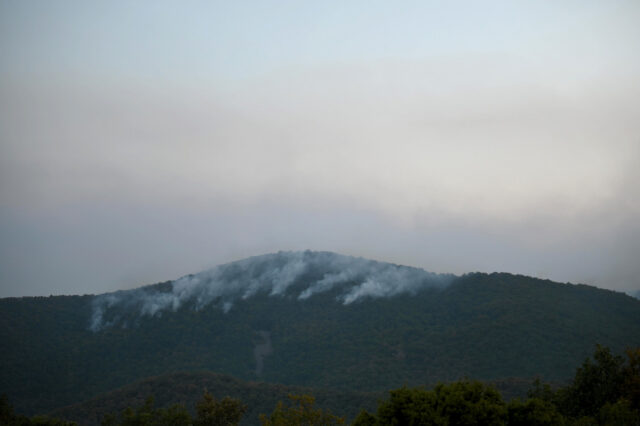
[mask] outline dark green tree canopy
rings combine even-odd
[[[228,426],[237,425],[246,411],[247,407],[237,400],[227,397],[224,398],[218,402],[210,393],[205,392],[201,401],[197,404],[196,409],[197,415],[193,423],[194,426]]]
[[[318,408],[315,408],[315,398],[308,395],[289,395],[289,404],[286,406],[280,401],[270,416],[260,415],[260,423],[264,426],[328,426],[342,424],[344,423],[344,419],[333,415]]]
[[[376,416],[362,412],[354,424],[361,425],[373,424],[378,425],[471,425],[501,425],[506,423],[507,415],[507,407],[500,394],[495,388],[476,381],[464,381],[448,384],[439,384],[432,390],[427,390],[420,388],[403,388],[391,391],[389,400],[380,404]]]

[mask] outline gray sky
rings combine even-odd
[[[282,2],[168,2],[2,1],[0,10],[0,296],[101,293],[171,279],[231,260],[274,251],[305,249],[327,250],[421,267],[434,272],[505,271],[626,291],[640,288],[640,5],[637,1]]]

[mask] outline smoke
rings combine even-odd
[[[434,274],[420,269],[325,252],[281,252],[253,257],[219,266],[195,275],[189,275],[171,282],[96,296],[93,300],[93,310],[89,329],[96,331],[116,325],[127,326],[131,320],[143,316],[159,316],[165,311],[174,311],[187,304],[197,310],[213,305],[227,314],[238,300],[245,300],[260,293],[273,297],[289,297],[303,301],[315,295],[337,289],[336,301],[347,306],[361,299],[389,297],[404,293],[414,294],[424,288],[444,287],[453,279],[453,275]]]

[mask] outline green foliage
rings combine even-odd
[[[495,389],[479,382],[460,381],[449,384],[439,384],[432,390],[405,387],[390,392],[390,399],[380,404],[376,416],[364,412],[359,415],[355,423],[359,425],[453,425],[506,425],[507,413],[506,405],[499,392]]]
[[[545,411],[552,416],[552,408],[564,417],[566,425],[640,425],[640,408],[638,404],[638,395],[640,380],[640,348],[626,350],[627,359],[612,354],[609,348],[597,345],[592,359],[588,357],[577,370],[574,377],[569,384],[554,391],[547,385],[543,385],[538,380],[529,395],[533,398],[526,403],[514,402],[510,405],[510,414],[521,416],[525,405],[537,399],[542,410],[538,409],[537,417]],[[556,424],[552,422],[543,424]]]
[[[192,426],[192,417],[183,405],[176,404],[166,408],[155,408],[153,397],[148,397],[142,406],[134,410],[130,407],[126,408],[121,414],[119,419],[113,414],[109,414],[104,417],[101,423],[102,426],[176,426]]]
[[[179,404],[175,404],[163,410],[161,416],[161,424],[169,426],[169,425],[182,426],[190,426],[192,423],[192,419],[190,414],[184,405]]]
[[[264,415],[260,415],[260,423],[264,426],[326,426],[344,424],[344,419],[331,414],[315,407],[315,398],[308,395],[289,395],[290,405],[286,406],[280,400],[270,416]]]
[[[533,383],[531,389],[527,393],[527,397],[534,399],[539,399],[543,401],[557,405],[557,392],[547,383],[543,383],[540,378],[536,378]]]
[[[608,348],[597,345],[596,350],[593,356],[594,362],[587,358],[577,370],[571,385],[562,390],[560,397],[562,410],[573,417],[590,416],[595,416],[600,408],[609,402],[614,402],[620,399],[624,381],[623,370],[624,359],[619,356],[614,356]]]
[[[289,394],[313,394],[316,398],[316,404],[319,408],[343,415],[348,419],[353,419],[362,408],[370,410],[375,409],[376,401],[384,394],[289,386],[259,382],[244,382],[232,377],[209,372],[189,373],[184,372],[149,378],[126,386],[87,401],[54,411],[51,415],[78,421],[88,425],[96,425],[111,413],[119,414],[128,406],[136,407],[142,404],[141,395],[154,395],[156,405],[163,407],[178,403],[193,409],[202,399],[202,389],[208,389],[212,395],[226,396],[243,402],[248,407],[241,420],[242,425],[257,425],[260,413],[271,413],[279,400],[286,400]]]
[[[640,426],[640,411],[637,406],[638,386],[640,375],[640,348],[626,350],[627,359],[613,355],[608,348],[597,345],[592,359],[588,358],[576,371],[574,378],[568,385],[555,390],[537,379],[526,400],[515,399],[506,404],[497,390],[481,383],[464,381],[438,385],[432,390],[405,387],[390,392],[389,400],[379,403],[376,416],[363,410],[354,421],[355,426],[408,425],[493,425],[528,426]]]
[[[440,414],[436,412],[436,396],[434,392],[421,389],[411,389],[404,387],[401,389],[390,391],[390,398],[388,402],[380,405],[377,413],[376,424],[416,425],[421,424],[437,424],[440,419]]]
[[[630,403],[627,400],[621,399],[614,403],[607,403],[600,409],[597,417],[600,425],[613,426],[636,426],[640,425],[640,412],[637,410],[632,408]]]
[[[10,404],[6,395],[2,394],[0,397],[0,424],[4,425],[8,425],[14,419],[15,415],[13,408]]]
[[[361,410],[357,417],[355,418],[353,423],[351,424],[354,426],[375,426],[377,421],[377,420],[376,416],[371,414],[365,410]]]
[[[403,387],[389,392],[388,400],[380,402],[374,415],[362,409],[353,422],[357,426],[406,425],[448,426],[453,425],[561,426],[640,426],[640,411],[633,399],[637,396],[639,372],[638,365],[640,348],[626,350],[627,359],[613,355],[609,349],[598,345],[592,358],[586,359],[576,372],[572,381],[565,386],[555,389],[539,380],[535,382],[526,400],[515,399],[507,403],[493,386],[476,381],[461,381],[437,385],[432,389]],[[183,405],[175,404],[167,408],[155,408],[153,399],[149,398],[136,409],[126,408],[119,416],[107,415],[103,418],[102,426],[169,426],[238,425],[248,408],[236,399],[227,397],[219,401],[206,391],[195,407],[196,416],[192,417]],[[260,423],[265,426],[312,425],[331,425],[344,423],[344,419],[315,406],[315,398],[309,395],[295,396],[290,394],[288,405],[279,400],[271,415],[260,415]],[[60,420],[41,417],[28,418],[15,415],[5,396],[0,399],[0,424],[17,425],[47,425],[62,426],[70,424]],[[363,400],[351,400],[349,394],[335,394],[335,399],[352,401],[351,408],[360,407]],[[277,385],[251,384],[258,395],[265,397],[264,390]],[[234,383],[232,378],[222,378],[230,383]],[[139,395],[139,389],[132,394]]]
[[[508,420],[507,424],[510,426],[560,426],[565,424],[565,419],[558,411],[555,405],[547,401],[537,398],[531,398],[523,402],[518,399],[511,401],[508,405]]]
[[[76,422],[70,422],[46,416],[36,416],[29,418],[25,416],[16,414],[13,409],[6,396],[7,395],[0,395],[0,425],[5,426],[77,426]]]
[[[248,408],[237,400],[226,397],[218,402],[210,393],[205,392],[201,401],[197,404],[196,408],[197,416],[194,420],[193,426],[226,426],[237,425]]]
[[[175,404],[167,408],[155,408],[152,396],[147,398],[144,404],[136,409],[129,407],[123,410],[119,418],[113,414],[108,414],[103,417],[101,426],[236,426],[247,408],[238,401],[227,397],[218,402],[212,395],[205,391],[202,398],[196,405],[196,415],[194,419],[182,404]]]
[[[499,392],[494,388],[476,381],[474,382],[457,382],[449,385],[439,384],[434,390],[437,396],[438,401],[438,405],[443,407],[442,410],[443,417],[448,418],[450,424],[467,425],[503,424],[506,416],[506,407]]]
[[[627,359],[627,363],[623,368],[624,385],[623,392],[623,397],[628,401],[631,408],[640,412],[640,347],[636,348],[631,348],[626,350]]]

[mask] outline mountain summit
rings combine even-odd
[[[301,252],[281,252],[252,257],[223,265],[167,283],[101,295],[95,298],[90,328],[94,331],[116,325],[126,325],[120,316],[113,314],[123,308],[143,315],[154,316],[168,310],[175,311],[186,304],[198,311],[209,305],[218,308],[227,313],[238,300],[245,300],[259,294],[305,300],[315,295],[334,291],[336,301],[345,305],[367,298],[389,297],[401,294],[415,294],[427,288],[443,288],[453,280],[454,275],[439,275],[415,268],[326,252],[305,251]]]

